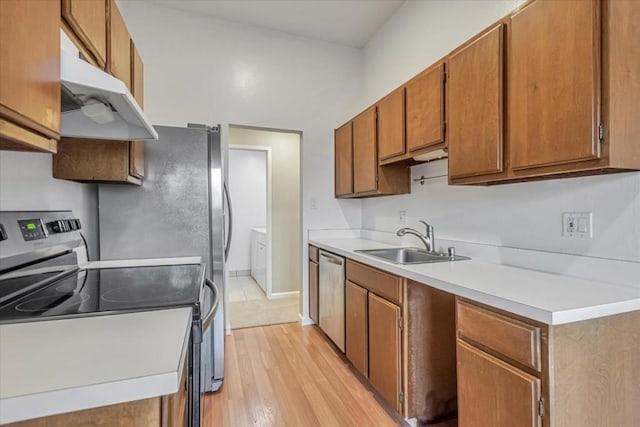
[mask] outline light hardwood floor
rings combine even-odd
[[[348,366],[333,350],[315,326],[302,327],[299,322],[238,330],[226,338],[226,355],[225,378],[221,391],[207,396],[204,403],[204,427],[283,426],[307,427],[316,426],[398,426],[398,422],[388,415],[372,394],[354,375]]]

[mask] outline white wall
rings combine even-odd
[[[233,238],[227,265],[229,271],[251,270],[251,229],[255,227],[266,227],[267,219],[267,151],[259,151],[236,149],[230,149],[229,153],[228,174],[229,174],[228,183],[233,209]]]
[[[296,133],[275,132],[259,129],[232,127],[230,131],[230,143],[234,145],[259,146],[270,147],[272,159],[271,231],[267,236],[267,247],[271,238],[272,253],[271,261],[272,293],[294,292],[301,290],[302,258],[300,244],[302,240],[300,178],[300,135]],[[237,209],[234,205],[234,218]]]
[[[174,10],[149,2],[121,1],[120,9],[144,61],[145,85],[145,110],[154,124],[183,125],[189,122],[221,123],[223,143],[228,143],[228,124],[233,124],[301,131],[303,135],[302,151],[303,213],[303,228],[357,228],[361,226],[361,205],[359,201],[339,201],[334,198],[333,187],[333,150],[333,130],[343,119],[356,112],[356,101],[360,85],[361,57],[360,50]],[[303,294],[307,288],[306,262],[302,264]],[[306,257],[306,231],[302,249]],[[317,204],[317,209],[311,209],[312,198]]]
[[[431,165],[412,167],[413,178],[429,173],[437,177],[427,181],[424,186],[414,183],[410,195],[370,199],[363,202],[363,227],[383,231],[393,231],[399,228],[398,211],[406,210],[409,225],[417,227],[420,218],[435,225],[436,237],[503,246],[625,260],[640,261],[640,173],[565,179],[488,187],[448,186],[446,180],[446,160]],[[406,2],[364,48],[363,87],[360,107],[364,108],[441,57],[471,36],[509,12],[520,0],[503,1],[446,1]],[[568,239],[561,236],[561,212],[593,212],[593,240]]]
[[[88,241],[90,253],[94,260],[98,254],[97,218],[97,187],[93,184],[83,184],[52,178],[52,155],[48,154],[4,151],[0,151],[0,210],[64,210],[71,209],[80,220],[84,228],[83,232]]]

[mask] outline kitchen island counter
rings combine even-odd
[[[141,312],[0,325],[0,424],[172,394],[178,390],[187,356],[193,309],[185,307]]]
[[[339,238],[331,239],[321,238],[308,241],[311,245],[377,268],[451,293],[487,305],[551,325],[562,324],[640,310],[640,287],[626,286],[537,271],[473,260],[407,265],[396,264],[358,252],[355,250],[391,248],[395,246],[371,240],[354,238]]]

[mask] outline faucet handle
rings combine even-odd
[[[421,220],[418,221],[423,224],[425,226],[426,230],[426,235],[428,235],[430,234],[430,230],[433,230],[433,226],[429,224],[425,221]]]

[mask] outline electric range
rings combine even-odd
[[[182,306],[195,306],[200,299],[201,288],[197,285],[204,282],[204,267],[200,264],[192,265],[176,265],[72,270],[52,281],[50,277],[55,277],[56,273],[43,273],[0,280],[0,302],[4,292],[11,292],[14,288],[27,285],[34,281],[48,281],[43,285],[32,292],[12,298],[0,306],[0,323],[35,321],[69,316],[109,314],[117,312],[150,310]]]
[[[190,426],[200,426],[202,414],[202,401],[204,392],[205,372],[202,368],[211,354],[207,349],[211,344],[211,324],[217,311],[219,294],[216,284],[205,277],[206,267],[203,262],[187,263],[185,258],[167,259],[127,260],[89,263],[87,243],[81,233],[82,223],[69,211],[41,211],[17,212],[0,212],[0,324],[23,322],[45,321],[54,319],[116,314],[187,306],[192,308],[193,316],[188,359],[189,367],[188,419]]]

